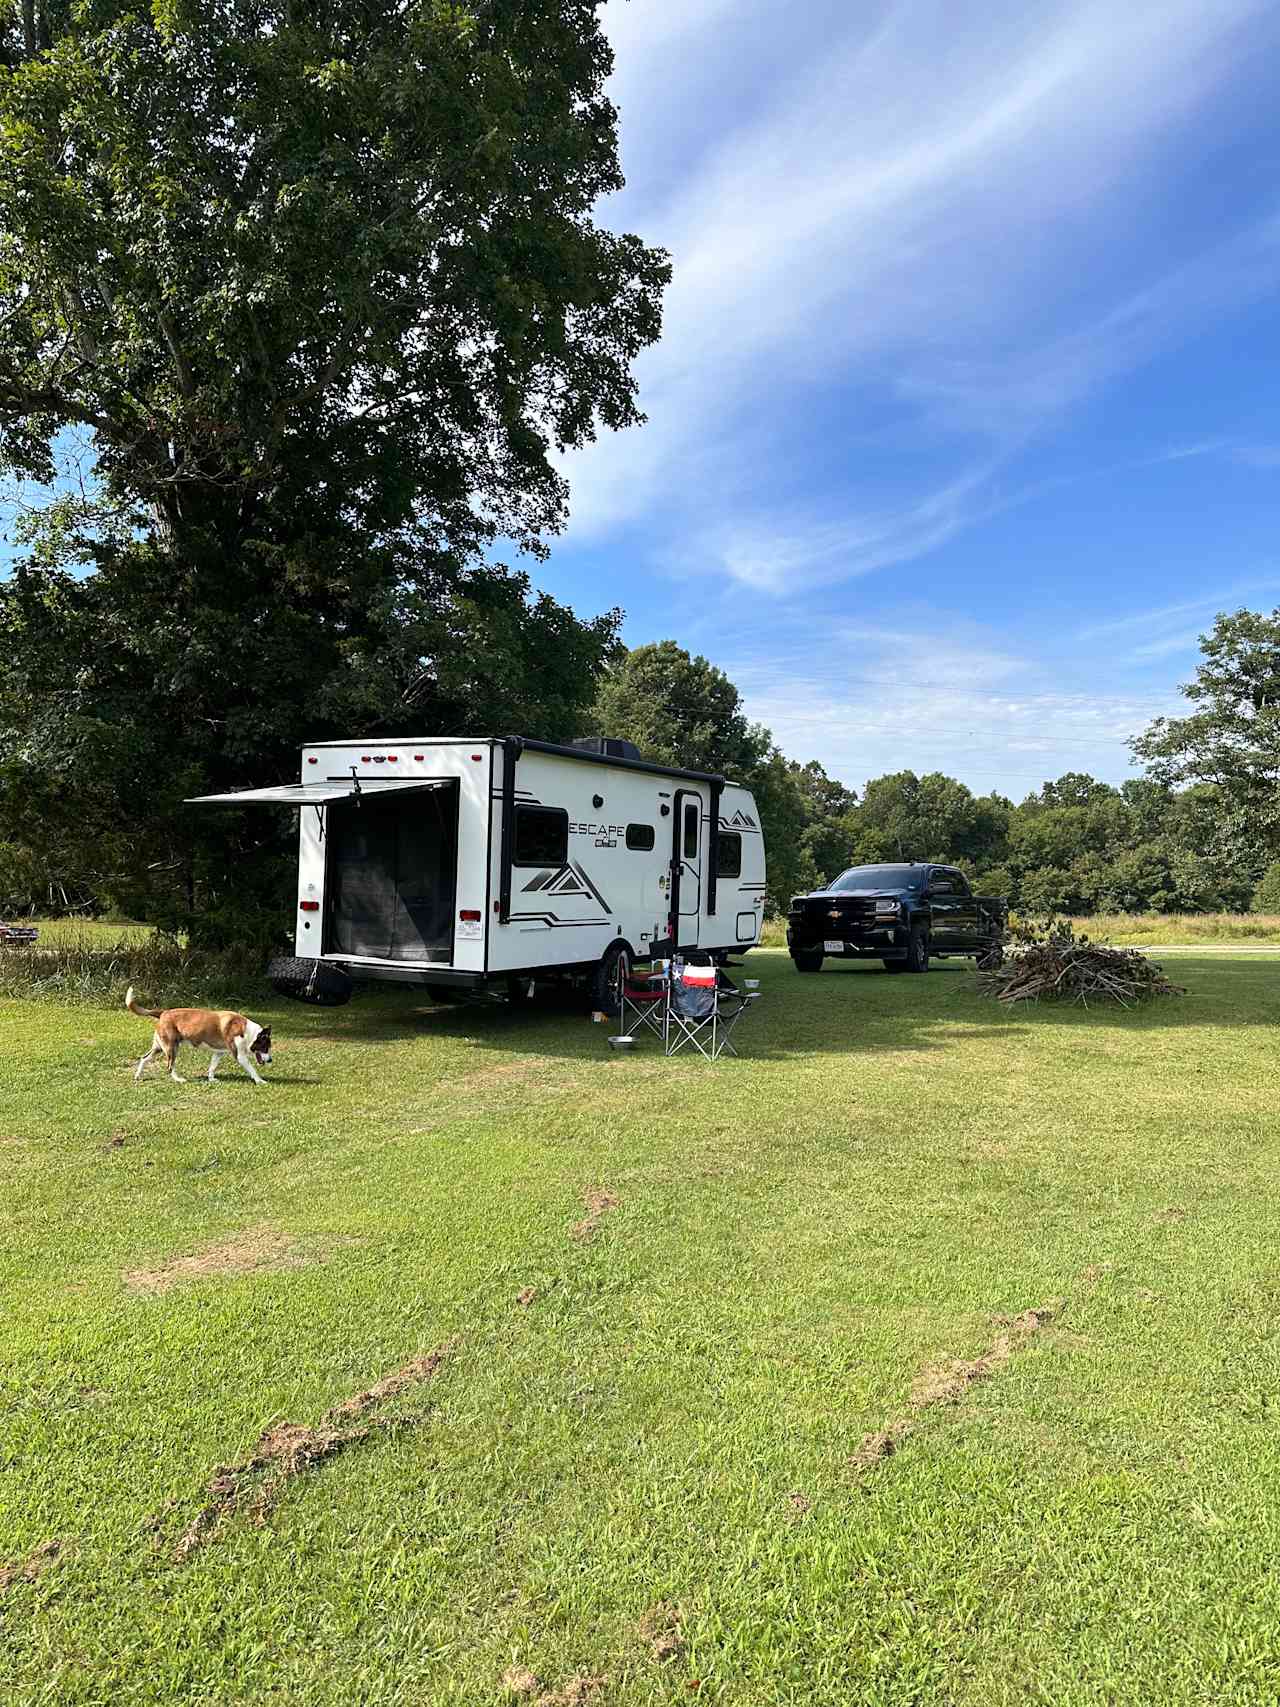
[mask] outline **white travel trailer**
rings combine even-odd
[[[751,792],[717,775],[674,769],[644,760],[629,742],[603,740],[566,746],[519,738],[346,740],[303,749],[299,783],[204,797],[191,804],[291,806],[300,809],[296,952],[301,961],[329,963],[354,979],[406,982],[457,994],[488,990],[521,997],[548,975],[587,974],[603,1001],[621,959],[644,961],[676,951],[704,950],[716,961],[759,942],[765,894],[765,850]]]

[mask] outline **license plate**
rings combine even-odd
[[[824,953],[831,954],[844,952],[845,944],[843,940],[828,940],[824,941],[823,948]]]

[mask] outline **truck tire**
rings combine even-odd
[[[797,951],[792,953],[792,958],[797,971],[801,973],[816,973],[820,971],[823,963],[824,955],[819,952],[809,952]]]
[[[929,942],[928,933],[922,929],[913,929],[910,934],[906,960],[903,964],[906,971],[915,974],[927,973],[929,969]]]
[[[623,979],[630,979],[633,961],[630,948],[625,942],[615,941],[607,947],[591,977],[590,989],[593,1011],[614,1015],[619,1011],[617,988],[620,965]]]
[[[998,943],[981,950],[977,957],[977,970],[984,972],[998,970],[1004,963],[1004,950],[1002,945]]]
[[[906,959],[884,959],[882,963],[887,973],[900,974],[908,970]]]
[[[315,1006],[332,1007],[344,1005],[351,999],[353,981],[341,968],[322,960],[293,956],[281,956],[270,960],[265,975],[278,994]]]

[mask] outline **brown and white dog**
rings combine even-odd
[[[176,1071],[176,1055],[183,1042],[213,1051],[207,1077],[211,1083],[223,1054],[231,1053],[256,1084],[265,1084],[253,1064],[265,1065],[271,1061],[270,1029],[233,1011],[192,1008],[174,1008],[162,1011],[146,1009],[137,1004],[134,990],[131,985],[125,997],[125,1006],[130,1012],[157,1020],[151,1050],[139,1061],[134,1077],[138,1080],[148,1062],[158,1053],[164,1053],[171,1078],[176,1082],[186,1082]]]

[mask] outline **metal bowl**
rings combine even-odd
[[[759,988],[760,980],[756,979],[744,979],[743,984],[747,990],[756,990]]]
[[[607,1040],[611,1047],[617,1050],[627,1050],[633,1048],[638,1040],[634,1035],[625,1034],[610,1036]]]

